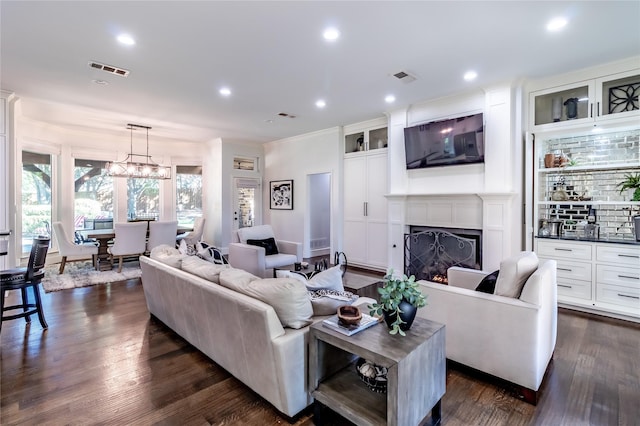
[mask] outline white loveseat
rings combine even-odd
[[[311,305],[300,307],[300,299],[285,302],[288,293],[300,293],[300,289],[291,284],[292,278],[262,279],[227,265],[218,265],[190,256],[180,259],[172,256],[162,261],[142,256],[140,260],[142,271],[142,283],[149,312],[273,405],[276,409],[289,416],[294,416],[314,401],[308,391],[308,324],[327,317],[313,317]],[[278,308],[246,294],[253,292],[257,293],[278,286],[285,291],[279,295],[271,294]],[[302,325],[297,318],[283,318],[293,311],[304,311],[308,318]],[[373,303],[374,299],[360,298],[353,305],[364,306]],[[295,329],[283,326],[282,322],[295,323],[302,328]],[[334,361],[340,363],[349,361],[338,357]],[[308,297],[305,286],[301,283],[304,294]],[[189,269],[195,273],[187,272],[181,268]],[[232,289],[241,289],[245,294]]]
[[[484,293],[474,290],[489,272],[455,267],[448,269],[448,285],[419,280],[423,294],[427,296],[427,306],[417,311],[420,316],[446,325],[446,357],[451,360],[519,385],[522,397],[534,405],[537,401],[537,394],[556,345],[557,320],[556,262],[551,260],[539,261],[533,252],[525,252],[502,262],[498,277],[507,280],[518,279],[518,260],[533,260],[537,268],[525,281],[520,292],[516,290],[515,297]]]

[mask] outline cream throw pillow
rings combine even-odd
[[[177,268],[181,268],[181,264],[186,255],[181,254],[178,249],[169,245],[163,244],[153,248],[150,253],[150,258],[158,261],[170,266]]]
[[[296,329],[304,327],[312,323],[313,309],[306,288],[298,281],[288,278],[269,278],[265,279],[260,279],[250,282],[245,289],[245,294],[260,300],[272,306],[274,309],[283,326]]]
[[[196,256],[185,256],[182,261],[181,269],[185,271],[220,285],[220,274],[222,271],[231,268],[227,265],[215,264],[205,260]]]
[[[535,253],[525,251],[502,261],[500,264],[499,274],[496,282],[494,294],[514,298],[519,298],[525,283],[528,279],[538,267],[539,261]]]

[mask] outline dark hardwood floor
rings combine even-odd
[[[43,331],[35,317],[28,327],[23,319],[5,322],[0,333],[0,425],[22,424],[205,425],[280,425],[290,422],[266,402],[158,321],[150,319],[139,279],[45,294],[43,300],[49,330]],[[539,404],[535,407],[519,400],[505,387],[456,367],[448,368],[446,393],[442,402],[442,425],[640,425],[640,325],[564,310],[560,310],[558,342],[553,360],[542,388]],[[313,425],[313,417],[309,409],[292,422],[297,425]],[[489,352],[477,356],[492,356]],[[335,418],[335,424],[344,423]]]

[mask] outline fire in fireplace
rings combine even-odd
[[[421,279],[446,284],[448,267],[459,266],[476,269],[481,269],[482,261],[481,239],[482,231],[478,230],[445,228],[419,227],[411,226],[409,234],[405,234],[405,272],[406,276],[415,275],[417,281]]]

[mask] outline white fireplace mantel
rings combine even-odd
[[[482,230],[482,266],[484,270],[493,271],[498,269],[501,260],[514,252],[516,240],[512,231],[514,203],[517,194],[513,192],[493,193],[412,194],[386,194],[389,207],[390,239],[392,246],[389,261],[395,270],[404,270],[404,234],[408,232],[410,226],[426,226]]]

